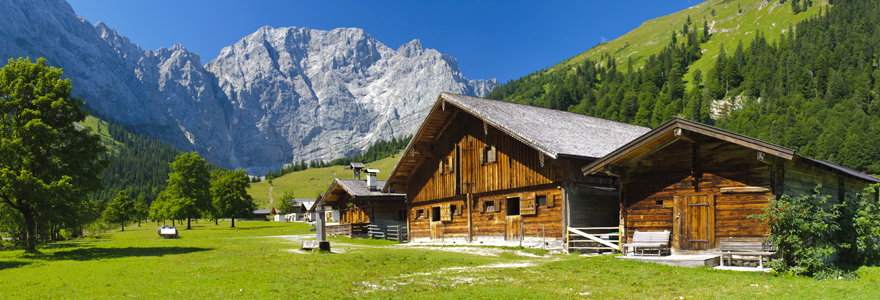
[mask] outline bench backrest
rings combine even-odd
[[[668,243],[670,239],[670,231],[654,232],[648,232],[636,231],[633,236],[632,243]]]
[[[774,246],[764,238],[740,238],[731,237],[720,239],[720,245],[721,251],[738,251],[742,252],[751,251],[757,252],[766,251],[776,251]]]

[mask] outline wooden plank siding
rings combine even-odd
[[[710,196],[715,198],[711,208],[714,227],[709,248],[717,248],[717,241],[723,237],[766,237],[769,233],[769,228],[756,220],[748,219],[748,215],[761,213],[761,209],[769,203],[768,197],[772,196],[773,192],[721,194],[721,188],[772,185],[772,165],[759,161],[755,150],[719,140],[711,140],[695,143],[679,140],[637,162],[627,177],[626,187],[626,231],[627,239],[631,239],[634,231],[672,231],[674,240],[681,232],[676,231],[676,214],[683,208],[676,209],[674,205],[675,197]]]
[[[453,125],[449,126],[437,140],[433,150],[434,156],[426,159],[409,178],[407,194],[412,203],[416,203],[453,197],[469,192],[475,194],[554,183],[563,180],[561,168],[550,163],[551,159],[545,157],[545,163],[541,165],[538,151],[489,126],[488,134],[484,133],[482,121],[468,114],[460,114]],[[481,151],[488,145],[496,145],[496,163],[481,163]],[[440,170],[441,162],[451,158],[457,166],[453,172],[444,172]],[[472,172],[465,174],[462,166],[469,167]],[[466,187],[463,183],[474,182]],[[463,185],[457,190],[458,183]],[[467,148],[473,148],[470,152]]]
[[[562,239],[564,229],[561,224],[562,216],[562,192],[556,188],[546,188],[542,189],[531,189],[527,191],[502,194],[491,194],[480,197],[474,197],[472,220],[473,228],[473,234],[477,240],[487,237],[504,238],[510,231],[508,226],[512,225],[507,220],[507,199],[517,198],[522,199],[527,195],[534,193],[536,197],[545,197],[549,203],[541,206],[536,206],[536,213],[532,215],[521,215],[524,238],[540,238],[545,236],[549,239]],[[432,229],[435,235],[442,231],[442,239],[450,238],[461,239],[467,238],[468,232],[468,212],[464,197],[456,197],[442,202],[436,202],[416,204],[411,208],[410,233],[413,238],[432,238]],[[434,207],[442,207],[446,205],[456,205],[456,210],[449,217],[449,221],[432,222],[431,213]],[[494,211],[484,211],[484,202],[494,201]],[[417,217],[418,209],[427,212],[422,218]],[[437,229],[438,224],[443,229]],[[518,223],[516,230],[519,231]]]
[[[507,216],[507,198],[517,197],[523,199],[534,193],[535,197],[545,196],[552,204],[534,208],[536,212],[521,216],[524,237],[539,237],[545,236],[549,239],[562,239],[564,230],[562,222],[563,201],[562,192],[558,187],[564,179],[566,169],[562,166],[554,164],[552,159],[545,157],[542,166],[541,153],[491,126],[484,127],[483,121],[467,113],[461,113],[456,116],[455,122],[446,127],[433,145],[433,157],[426,158],[410,176],[407,183],[410,206],[410,237],[414,239],[437,238],[468,239],[468,206],[465,202],[468,193],[472,194],[471,213],[472,234],[475,240],[488,237],[505,238],[513,230]],[[433,207],[443,207],[447,205],[456,205],[456,213],[451,215],[448,221],[432,222],[430,214]],[[495,148],[495,162],[485,162],[485,148]],[[482,212],[485,201],[495,201],[495,212]],[[456,165],[447,173],[444,164],[451,161]],[[426,213],[420,218],[415,215],[418,209]],[[586,164],[583,159],[572,165]]]

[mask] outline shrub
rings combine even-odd
[[[749,216],[749,218],[758,219],[770,226],[771,235],[767,239],[777,247],[778,260],[771,261],[766,265],[781,273],[810,276],[820,279],[829,278],[855,278],[851,271],[861,265],[876,265],[880,254],[878,238],[880,238],[880,217],[873,187],[840,204],[829,203],[830,195],[822,195],[818,192],[820,185],[815,188],[813,194],[794,197],[783,195],[778,199],[772,198],[762,214]]]

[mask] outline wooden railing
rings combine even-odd
[[[330,225],[325,226],[328,235],[335,235],[333,236],[341,235],[350,237],[360,235],[367,235],[367,227],[370,223],[346,223],[348,224]]]
[[[620,251],[620,240],[619,227],[588,227],[580,228],[568,227],[568,250],[583,250],[601,252],[605,250]]]
[[[400,242],[406,241],[406,226],[394,225],[369,225],[367,235],[374,239],[383,239],[394,240]]]

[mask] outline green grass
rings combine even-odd
[[[861,278],[855,281],[817,281],[813,279],[757,273],[722,271],[706,268],[682,268],[619,260],[611,256],[555,255],[536,257],[514,255],[515,249],[503,249],[502,255],[488,256],[454,252],[463,247],[437,247],[429,249],[413,246],[397,246],[395,242],[331,237],[332,254],[306,253],[296,250],[298,242],[290,238],[272,237],[310,234],[308,225],[299,223],[257,222],[237,222],[234,229],[224,222],[217,226],[209,222],[200,222],[191,230],[181,230],[181,239],[165,240],[157,236],[155,222],[141,227],[128,227],[125,232],[112,232],[99,237],[40,246],[43,255],[25,255],[22,250],[1,250],[0,258],[0,297],[14,299],[77,298],[203,299],[218,298],[299,298],[341,299],[345,298],[518,299],[622,298],[631,299],[713,299],[786,298],[791,299],[874,298],[880,291],[880,268],[864,267],[857,271]]]
[[[347,166],[331,166],[323,168],[311,168],[301,171],[289,173],[281,177],[273,179],[272,199],[277,199],[289,190],[293,190],[296,198],[315,198],[321,193],[325,192],[334,178],[345,179],[352,179],[353,175]],[[257,183],[252,183],[248,192],[254,199],[259,208],[268,208],[270,201],[269,193],[270,187],[268,180]],[[387,179],[400,157],[400,153],[393,156],[371,163],[365,164],[367,168],[376,169],[381,170],[377,178],[381,180]],[[361,179],[367,179],[363,174]]]
[[[770,43],[799,22],[819,13],[820,6],[827,10],[827,1],[814,1],[814,5],[806,11],[793,15],[789,1],[781,5],[775,0],[762,7],[763,0],[743,0],[739,1],[719,0],[710,0],[675,13],[643,22],[641,26],[618,38],[590,49],[549,68],[548,72],[560,70],[569,70],[580,65],[588,58],[598,61],[602,53],[612,54],[617,60],[619,70],[626,71],[626,60],[632,58],[635,69],[639,69],[652,54],[658,54],[670,41],[672,31],[680,32],[689,15],[693,23],[689,29],[702,31],[703,22],[708,20],[711,29],[725,31],[714,33],[708,42],[701,45],[705,51],[701,59],[695,62],[683,79],[689,82],[695,69],[701,69],[704,75],[713,67],[722,43],[728,56],[733,54],[740,40],[746,49],[751,40],[755,38],[757,29],[763,32]],[[679,33],[678,39],[679,43],[685,42],[686,38]],[[738,10],[738,5],[744,10],[741,14]],[[714,8],[715,16],[710,15]],[[693,87],[688,84],[688,89]]]

